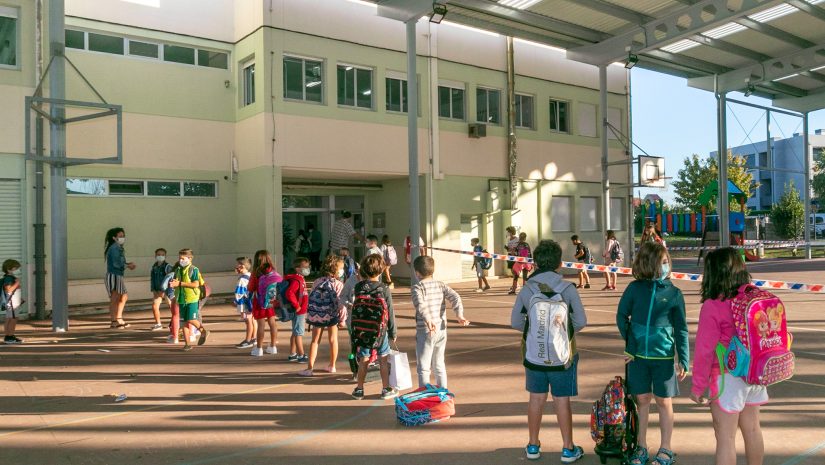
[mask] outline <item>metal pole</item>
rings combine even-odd
[[[517,175],[517,144],[515,118],[515,82],[514,59],[514,38],[509,35],[506,39],[507,79],[507,120],[508,142],[508,169],[509,179],[510,201],[509,209],[514,211],[517,207],[518,184]]]
[[[65,109],[52,106],[50,112],[52,120],[50,124],[50,144],[51,156],[57,163],[52,162],[50,173],[51,226],[52,288],[52,329],[58,333],[68,330],[68,281],[66,171],[65,165],[59,163],[60,159],[66,157],[66,140],[65,125],[62,121],[65,117]],[[63,57],[65,49],[65,17],[64,0],[49,0],[48,32],[50,57]],[[49,97],[55,99],[65,99],[65,60],[58,58],[52,64],[49,76]]]
[[[46,282],[45,253],[44,184],[44,165],[43,161],[36,161],[35,166],[35,211],[34,236],[34,250],[35,318],[41,320],[46,319],[46,307],[45,286]],[[35,27],[36,31],[35,38],[35,77],[37,84],[42,77],[43,59],[42,41],[43,37],[43,0],[35,0]],[[38,157],[44,156],[44,135],[43,116],[38,116],[35,122],[35,135],[36,141],[35,152]]]
[[[632,74],[631,70],[626,70],[627,82],[627,109],[628,146],[627,150],[630,163],[627,164],[628,172],[628,211],[627,218],[628,224],[627,228],[628,232],[628,245],[627,249],[629,256],[629,263],[632,263],[635,255],[635,212],[633,200],[633,140],[632,109],[632,95],[631,91],[632,85]]]
[[[717,133],[718,137],[718,154],[719,158],[718,169],[718,192],[717,209],[719,229],[719,242],[721,246],[730,246],[729,220],[729,202],[727,185],[728,179],[727,137],[726,136],[727,127],[726,122],[726,93],[718,93],[718,76],[715,76],[715,82],[717,103],[718,121]]]
[[[772,160],[772,147],[771,124],[770,126],[771,118],[771,110],[766,108],[766,158],[764,167],[767,171]],[[772,170],[768,170],[768,172],[771,182],[771,194],[770,203],[773,204],[775,200],[775,175]],[[761,194],[759,203],[761,209],[771,208],[771,204],[766,206],[761,204]],[[757,165],[760,165],[759,161],[757,161]],[[760,156],[757,152],[756,157]],[[762,178],[760,169],[760,178]]]
[[[601,65],[599,68],[600,113],[601,129],[600,133],[601,141],[601,161],[602,175],[603,197],[603,230],[604,234],[611,228],[610,219],[610,190],[608,144],[608,106],[607,83],[607,65]]]
[[[812,253],[810,241],[811,228],[815,227],[810,218],[811,202],[811,179],[810,172],[812,164],[812,156],[809,139],[809,115],[807,111],[803,115],[803,131],[804,175],[804,235],[806,259],[812,259]]]
[[[406,22],[407,62],[408,116],[408,148],[409,170],[410,231],[411,253],[411,262],[415,260],[420,254],[419,248],[420,228],[419,170],[418,163],[418,130],[417,125],[418,105],[417,72],[416,61],[417,57],[416,46],[416,29],[417,19],[411,19]],[[418,281],[411,263],[410,270],[411,285]]]

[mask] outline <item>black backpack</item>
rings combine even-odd
[[[360,292],[356,289],[352,311],[351,336],[353,346],[365,348],[376,348],[381,342],[387,330],[389,316],[389,312],[386,300],[384,296],[384,285],[380,285],[372,290],[364,290]]]

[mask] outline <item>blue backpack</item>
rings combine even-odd
[[[334,287],[332,278],[325,277],[311,292],[308,300],[307,323],[319,327],[329,327],[337,325],[340,319],[339,314],[340,302],[338,294]]]
[[[477,257],[478,262],[481,266],[481,268],[485,270],[489,270],[492,266],[493,261],[492,258],[486,257]],[[488,251],[480,246],[476,246],[474,249],[474,252],[488,253]]]
[[[282,281],[276,284],[277,296],[277,300],[279,304],[276,308],[276,315],[279,320],[285,322],[292,321],[295,317],[299,308],[294,308],[286,297],[286,293],[291,283],[297,280],[294,278],[286,278]],[[297,298],[299,305],[303,299],[304,292],[303,285],[298,287],[302,287],[299,291]]]

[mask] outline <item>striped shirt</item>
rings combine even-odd
[[[247,312],[251,312],[251,308],[250,295],[248,289],[248,285],[251,275],[248,273],[240,275],[240,276],[237,282],[235,290],[234,302],[239,313]]]
[[[332,229],[331,248],[333,253],[337,253],[338,249],[345,247],[349,244],[350,237],[355,233],[352,223],[346,219],[342,218],[335,222]]]
[[[449,301],[458,318],[463,319],[463,308],[461,299],[458,293],[444,283],[431,278],[427,278],[422,280],[412,288],[412,298],[416,313],[416,329],[426,329],[425,321],[429,321],[434,323],[438,329],[445,330],[447,326],[446,321],[446,303]]]

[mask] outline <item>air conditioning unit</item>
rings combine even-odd
[[[480,123],[469,124],[469,129],[468,134],[470,138],[481,138],[486,137],[486,124]]]

